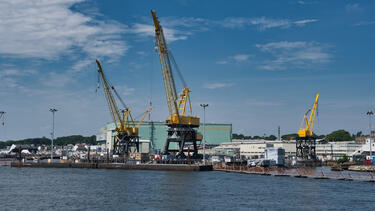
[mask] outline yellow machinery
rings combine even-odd
[[[194,128],[198,128],[200,123],[199,117],[193,116],[190,98],[190,90],[183,81],[184,87],[181,94],[177,95],[173,74],[171,60],[175,66],[175,68],[178,72],[178,68],[171,53],[169,52],[162,28],[156,15],[155,11],[151,11],[155,28],[156,41],[158,53],[161,65],[162,74],[165,90],[168,107],[169,111],[169,115],[166,120],[166,124],[168,125],[168,135],[164,149],[164,153],[168,154],[171,152],[177,152],[177,157],[181,158],[185,158],[185,143],[189,142],[194,146],[193,157],[198,157],[198,152],[196,142],[201,140],[202,138],[201,134],[198,134]],[[174,142],[178,143],[179,149],[175,150],[169,149],[169,143]]]
[[[319,92],[316,96],[316,98],[312,109],[309,109],[304,115],[304,117],[300,127],[300,129],[298,132],[299,137],[302,137],[313,136],[313,128],[316,115],[317,111],[318,102],[319,96]],[[307,117],[307,116],[310,111],[310,116],[308,120]]]
[[[100,81],[102,82],[105,95],[110,112],[116,128],[116,136],[114,137],[113,154],[121,155],[125,154],[126,155],[130,152],[133,147],[139,153],[139,142],[138,129],[141,123],[152,109],[153,108],[148,109],[140,120],[137,125],[135,123],[131,115],[130,109],[126,105],[117,92],[114,86],[112,86],[106,77],[102,69],[100,62],[96,60],[99,75],[98,80],[98,89],[100,85]],[[119,99],[124,108],[121,112],[121,115],[114,97],[113,94]]]
[[[298,132],[298,136],[299,136],[296,141],[296,151],[297,157],[301,160],[316,160],[315,145],[315,139],[313,131],[314,124],[316,115],[317,115],[318,102],[319,98],[319,92],[316,96],[314,104],[312,108],[307,111],[304,115],[300,128]],[[307,119],[307,118],[309,114],[309,119]]]

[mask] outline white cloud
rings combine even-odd
[[[257,26],[260,31],[261,29],[261,31],[273,28],[288,28],[295,25],[296,26],[304,26],[305,24],[315,22],[319,20],[315,19],[307,19],[294,21],[287,19],[275,19],[263,17],[252,18],[236,17],[229,17],[231,18],[226,18],[225,20],[217,22],[218,23],[224,27],[229,28],[243,28],[247,26]]]
[[[228,64],[228,61],[224,60],[220,60],[222,61],[218,61],[215,63],[220,64]]]
[[[167,42],[171,42],[179,40],[186,40],[191,33],[188,31],[184,31],[170,28],[164,27],[163,26],[163,31]],[[137,23],[133,25],[133,27],[128,30],[129,33],[133,33],[142,35],[143,36],[155,37],[155,30],[154,25]]]
[[[265,61],[260,67],[261,69],[268,70],[283,70],[287,68],[291,68],[295,67],[302,68],[308,68],[312,65],[321,64],[329,62],[332,56],[328,51],[329,46],[325,45],[315,42],[303,42],[305,41],[293,42],[284,41],[280,42],[273,42],[265,44],[258,44],[255,46],[265,53],[270,53],[274,58],[273,60]]]
[[[249,99],[245,101],[245,104],[249,106],[259,107],[272,106],[282,106],[283,104],[284,103],[273,101],[268,101],[253,99]]]
[[[319,3],[316,1],[303,1],[301,0],[296,2],[301,5],[307,5]]]
[[[1,79],[0,87],[4,90],[8,90],[6,89],[11,88],[24,89],[24,87],[21,82],[22,78],[37,74],[37,71],[32,69],[28,69],[22,70],[16,69],[12,68],[14,69],[0,69],[0,81]]]
[[[72,53],[81,53],[86,54],[90,58],[106,56],[114,57],[123,55],[128,48],[127,44],[121,39],[124,32],[125,34],[125,26],[117,22],[113,21],[96,20],[94,17],[90,17],[71,9],[72,5],[86,1],[84,0],[58,0],[50,1],[28,0],[16,0],[12,1],[1,1],[0,4],[0,35],[0,54],[11,57],[22,58],[40,58],[49,60],[58,58],[63,55],[68,55]]]
[[[346,11],[349,12],[359,12],[363,10],[359,5],[360,4],[355,3],[353,4],[347,4],[345,7]]]
[[[361,21],[353,25],[357,26],[360,26],[371,25],[375,24],[375,20],[373,21]]]
[[[223,65],[221,64],[237,63],[237,64],[249,61],[249,59],[254,55],[248,54],[238,54],[231,56],[227,57],[227,59],[217,61],[216,64],[220,64]]]
[[[238,54],[236,55],[235,55],[231,57],[234,61],[238,63],[243,62],[248,60],[251,56],[250,54]]]
[[[303,26],[308,23],[311,23],[319,21],[316,19],[303,19],[305,20],[294,21],[294,25],[295,24],[299,26]]]
[[[185,40],[196,32],[200,32],[209,30],[214,27],[222,27],[235,29],[238,28],[242,28],[250,26],[256,26],[261,31],[272,28],[288,28],[292,26],[303,26],[309,23],[319,21],[316,19],[307,19],[299,20],[295,21],[287,19],[275,19],[263,17],[247,18],[249,17],[229,17],[222,20],[211,20],[202,18],[190,17],[164,17],[160,19],[160,23],[163,27],[164,33],[168,42],[171,42],[179,40]],[[133,33],[138,34],[143,36],[147,36],[154,37],[154,25],[147,23],[135,23],[126,31],[129,33]]]
[[[120,96],[120,97],[127,96],[128,96],[135,92],[135,88],[129,87],[126,85],[115,85],[115,87]]]
[[[208,84],[204,84],[203,87],[203,88],[210,89],[216,89],[221,88],[230,87],[234,85],[233,83],[206,83]]]

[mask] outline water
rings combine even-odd
[[[320,180],[284,177],[278,177],[231,173],[213,171],[209,172],[182,172],[160,171],[87,169],[41,169],[0,167],[0,210],[71,210],[138,210],[142,209],[153,210],[245,210],[253,209],[257,210],[261,209],[271,210],[275,209],[284,210],[324,210],[328,209],[343,210],[365,209],[370,211],[375,205],[375,184],[358,181]]]

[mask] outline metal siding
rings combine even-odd
[[[156,150],[163,150],[166,138],[167,138],[167,127],[164,122],[142,122],[139,128],[139,133],[140,139],[145,140],[151,140],[152,135],[153,139],[151,143],[151,147]],[[214,144],[218,145],[225,142],[232,142],[232,124],[222,124],[206,123],[206,144]],[[114,130],[116,126],[112,123],[106,125],[108,129]],[[198,131],[203,135],[203,122],[199,127]]]

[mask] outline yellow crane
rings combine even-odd
[[[316,96],[314,104],[311,110],[310,108],[304,115],[303,120],[301,124],[300,129],[298,132],[299,137],[302,137],[313,136],[313,130],[315,119],[317,113],[317,109],[319,97],[319,92]],[[310,115],[308,120],[307,117],[310,112]]]
[[[304,115],[300,128],[298,132],[298,137],[296,141],[296,151],[297,157],[301,160],[316,160],[315,143],[315,139],[313,131],[314,124],[315,122],[315,118],[317,114],[318,103],[319,97],[319,93],[317,93],[312,109],[309,109]]]
[[[168,108],[169,110],[169,115],[166,120],[166,123],[168,127],[168,135],[164,149],[164,153],[168,154],[171,152],[177,152],[177,157],[181,158],[185,158],[185,143],[190,143],[194,146],[193,153],[193,157],[198,157],[198,152],[196,142],[201,141],[202,137],[194,128],[198,128],[200,124],[200,120],[199,117],[193,116],[190,97],[190,90],[182,78],[184,87],[181,93],[178,96],[176,89],[171,62],[172,61],[175,66],[175,70],[179,71],[173,56],[169,50],[166,42],[162,27],[156,15],[155,11],[151,10],[151,12],[155,28],[156,41],[157,49],[161,65],[162,74],[165,90]],[[180,149],[175,150],[168,148],[171,142],[178,143],[178,148]]]
[[[113,85],[109,82],[104,73],[99,60],[96,60],[99,75],[98,80],[98,89],[100,86],[100,82],[102,82],[105,95],[111,116],[115,125],[116,134],[114,138],[113,153],[118,155],[127,154],[134,148],[139,153],[139,135],[138,133],[140,125],[152,108],[149,108],[145,113],[140,120],[136,126],[135,122],[132,117],[130,110],[126,105],[118,93]],[[119,99],[124,109],[121,110],[121,115],[116,102],[114,95]]]

